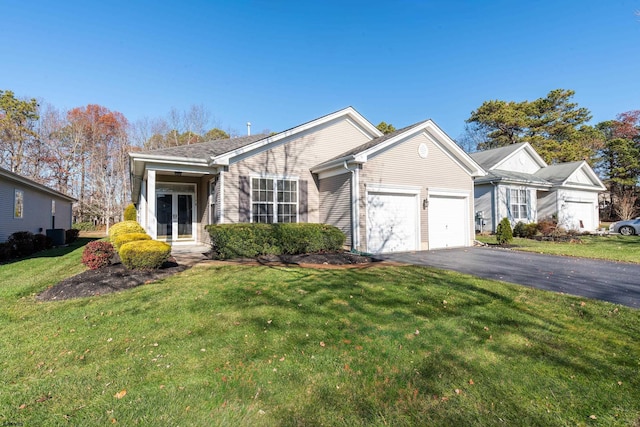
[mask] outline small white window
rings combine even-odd
[[[24,206],[24,194],[22,190],[15,189],[14,204],[14,218],[18,218],[19,219],[23,218]]]
[[[51,203],[51,212],[52,216],[54,216],[56,212],[55,200],[52,200]]]

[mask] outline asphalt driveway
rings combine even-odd
[[[457,271],[484,278],[504,281],[531,287],[607,301],[640,309],[640,264],[630,264],[561,256],[546,255],[487,247],[473,247],[380,255],[376,258]]]

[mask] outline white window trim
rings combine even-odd
[[[295,205],[296,215],[296,223],[299,223],[299,218],[300,214],[299,210],[300,196],[300,191],[299,178],[296,176],[287,176],[267,174],[263,174],[259,175],[250,175],[250,222],[254,223],[254,213],[253,208],[254,204],[253,195],[253,179],[267,179],[275,181],[292,181],[296,182],[296,201]],[[274,182],[273,191],[273,201],[271,202],[273,205],[273,224],[278,223],[278,214],[277,209],[278,205],[277,198],[277,182]],[[285,203],[289,205],[293,203]]]
[[[509,202],[510,206],[508,207],[511,214],[512,219],[515,221],[528,221],[528,213],[531,209],[531,197],[527,188],[517,187],[508,187],[509,195]],[[520,206],[520,207],[525,206],[525,217],[515,217],[513,210],[513,206],[516,204]],[[520,197],[519,192],[523,191],[525,195],[525,199],[524,203],[520,202],[514,203],[513,195],[513,191],[518,191],[518,198]],[[520,211],[520,209],[517,210]]]

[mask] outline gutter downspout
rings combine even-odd
[[[351,250],[358,250],[360,243],[359,209],[359,168],[351,169],[348,166],[347,161],[344,161],[343,166],[347,171],[351,172],[351,235],[352,246]]]

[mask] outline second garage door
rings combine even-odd
[[[468,246],[470,241],[469,236],[469,224],[468,217],[469,213],[468,201],[468,197],[462,197],[439,195],[430,195],[429,200],[428,214],[429,234],[429,249],[433,249]]]
[[[367,197],[367,247],[369,252],[376,253],[410,251],[418,249],[419,234],[418,219],[418,196],[414,194],[403,194],[384,192],[368,192]]]

